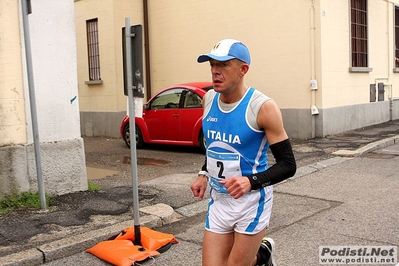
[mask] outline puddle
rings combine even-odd
[[[87,179],[90,180],[108,178],[121,173],[120,171],[105,169],[104,168],[90,167],[86,166]],[[143,158],[139,157],[137,160],[137,164],[139,165],[156,166],[161,166],[165,165],[169,163],[169,161],[156,159],[152,158]],[[125,164],[130,164],[131,161],[130,156],[124,156],[123,161],[121,161]]]
[[[169,163],[169,161],[156,159],[152,158],[146,158],[138,157],[137,160],[137,164],[140,165],[148,165],[157,166],[161,166],[165,165]],[[123,161],[124,164],[130,164],[131,162],[131,157],[129,156],[124,156]]]
[[[91,167],[86,167],[87,177],[88,180],[99,179],[105,178],[108,177],[112,177],[113,175],[117,175],[121,172],[112,170],[99,168]]]

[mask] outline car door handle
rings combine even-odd
[[[179,114],[172,114],[172,117],[179,117],[181,115]]]

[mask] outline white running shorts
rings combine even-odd
[[[228,194],[219,193],[211,188],[210,191],[210,200],[208,204],[208,212],[206,216],[206,221],[205,228],[209,231],[220,234],[225,234],[233,232],[236,232],[244,234],[256,234],[268,226],[271,214],[273,199],[273,186],[269,186],[264,188],[250,191],[238,199],[235,199]]]

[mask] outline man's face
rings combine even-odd
[[[209,62],[211,67],[212,80],[215,91],[220,92],[226,92],[235,88],[238,84],[245,73],[243,73],[243,67],[244,63],[236,59],[225,61],[219,61],[211,59]]]

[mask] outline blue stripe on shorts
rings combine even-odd
[[[259,218],[263,212],[264,210],[265,203],[269,202],[271,198],[269,199],[265,202],[265,198],[266,194],[264,189],[260,189],[259,193],[260,193],[259,205],[258,205],[256,217],[254,219],[248,226],[245,231],[248,232],[253,232],[259,222]]]
[[[214,200],[211,196],[211,199],[208,204],[208,208],[206,216],[206,222],[205,227],[208,229],[210,229],[209,220],[209,210],[211,206],[212,204],[213,206]],[[210,196],[211,194],[213,189],[211,187],[210,192]]]

